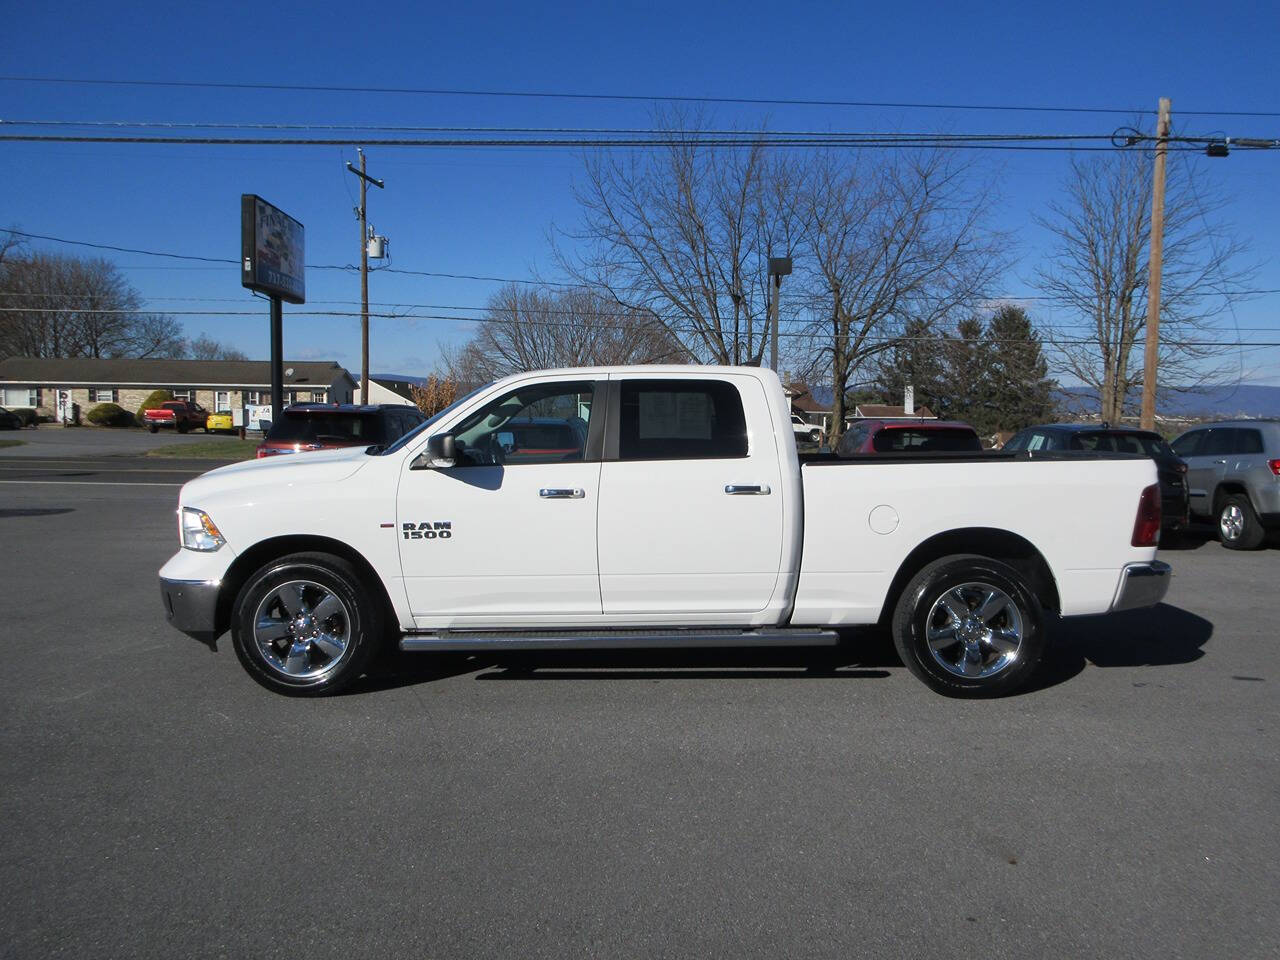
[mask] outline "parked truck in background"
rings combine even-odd
[[[208,641],[229,629],[240,662],[257,682],[281,694],[312,695],[338,690],[359,676],[384,641],[412,651],[836,644],[840,627],[884,623],[909,670],[938,692],[962,697],[1010,692],[1027,682],[1042,657],[1052,619],[1155,604],[1166,591],[1171,569],[1155,559],[1160,518],[1155,466],[1148,457],[979,453],[891,454],[850,460],[830,454],[798,455],[781,381],[767,368],[669,366],[590,368],[519,374],[473,392],[392,444],[254,461],[219,468],[184,485],[178,503],[178,551],[159,573],[165,613],[175,627]],[[511,442],[524,422],[573,424],[573,443],[532,447]]]
[[[172,427],[179,433],[186,433],[197,428],[207,431],[208,413],[204,408],[192,401],[167,401],[158,407],[148,409],[143,412],[144,423],[152,433],[157,433],[161,427]]]

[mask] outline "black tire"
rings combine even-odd
[[[154,434],[159,432],[159,427],[154,425],[149,427],[150,433]]]
[[[179,434],[186,434],[188,431],[188,425],[184,422],[178,422],[176,425],[176,429]]]
[[[815,429],[815,430],[810,431],[809,436],[810,441],[814,443],[820,443],[820,431]]]
[[[892,633],[897,651],[910,671],[935,691],[951,697],[984,697],[1008,694],[1025,684],[1037,668],[1045,649],[1045,628],[1042,607],[1020,572],[1002,562],[978,555],[952,555],[930,563],[910,580],[899,599],[892,620]],[[956,639],[935,653],[928,642],[931,634],[944,639],[949,624]],[[944,600],[964,603],[969,610],[963,621],[950,611]],[[987,617],[978,615],[985,601],[1001,603],[995,592],[1006,602]],[[1016,633],[1016,648],[1011,638]]]
[[[1243,494],[1231,494],[1224,498],[1220,504],[1217,512],[1219,540],[1225,548],[1236,550],[1255,550],[1262,546],[1266,534],[1247,496]]]
[[[271,691],[290,696],[320,696],[337,692],[360,677],[384,637],[384,613],[377,594],[350,562],[331,554],[307,552],[288,555],[266,564],[249,577],[239,592],[232,609],[231,628],[234,649],[243,667],[254,680]],[[298,583],[306,585],[298,593],[302,612],[308,615],[335,597],[338,603],[334,613],[315,624],[318,633],[295,633],[299,621],[290,617],[280,597],[291,596]],[[272,633],[289,624],[289,632],[271,642]],[[339,653],[333,653],[342,630],[346,632]],[[289,669],[295,651],[302,647],[293,671]],[[311,643],[306,636],[326,638]],[[259,622],[267,625],[265,631],[258,628]],[[269,646],[271,659],[262,647]]]

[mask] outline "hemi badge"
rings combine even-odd
[[[394,528],[395,524],[393,523],[381,523],[380,526],[382,528]]]

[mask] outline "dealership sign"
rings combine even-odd
[[[302,224],[256,195],[244,194],[242,198],[242,286],[291,303],[300,304],[305,302],[304,256],[304,228]]]

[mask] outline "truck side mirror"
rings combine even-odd
[[[444,433],[431,436],[427,442],[427,449],[424,455],[417,458],[412,466],[416,469],[444,469],[454,467],[457,457],[456,442],[452,433]]]

